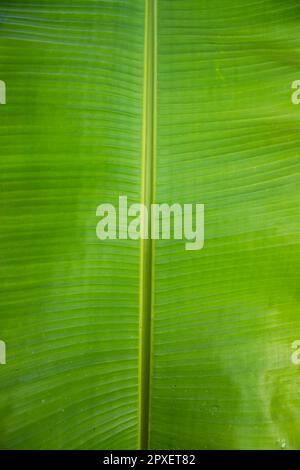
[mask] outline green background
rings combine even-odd
[[[156,174],[154,184],[157,203],[205,203],[205,245],[202,251],[185,251],[184,240],[156,241],[154,256],[150,423],[149,448],[158,449],[300,449],[300,367],[291,363],[292,341],[300,339],[299,302],[299,178],[300,108],[291,103],[291,83],[300,78],[300,9],[298,0],[157,0],[157,31]],[[0,449],[134,449],[138,447],[139,403],[139,290],[140,244],[134,240],[99,241],[96,237],[96,207],[103,202],[117,203],[119,195],[127,195],[130,202],[140,202],[144,71],[144,24],[145,8],[143,0],[31,0],[0,1],[0,78],[7,84],[7,104],[0,107],[0,290],[0,339],[7,343],[7,365],[0,367]]]

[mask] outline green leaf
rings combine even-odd
[[[140,201],[144,62],[144,1],[38,1],[27,3],[15,0],[9,3],[1,2],[1,79],[7,83],[7,105],[0,107],[1,155],[1,304],[0,339],[7,343],[7,365],[1,366],[0,425],[0,448],[90,448],[137,448],[138,442],[139,281],[139,243],[128,240],[107,240],[101,243],[96,237],[96,207],[103,202],[116,204],[120,195],[127,195],[130,203]]]
[[[300,338],[299,307],[299,108],[291,103],[292,83],[300,78],[298,68],[300,45],[298,0],[243,1],[239,0],[36,0],[2,0],[0,7],[0,79],[6,83],[6,105],[0,104],[0,249],[0,339],[6,346],[6,364],[0,364],[0,449],[239,449],[300,448],[299,367],[291,362],[292,343]],[[205,204],[205,246],[199,251],[186,251],[185,240],[98,240],[96,236],[96,207],[103,202],[116,205],[123,194],[132,203]]]

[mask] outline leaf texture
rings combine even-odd
[[[299,309],[299,109],[291,103],[291,83],[299,78],[300,13],[298,0],[30,0],[0,1],[0,78],[7,84],[7,105],[0,105],[0,249],[0,338],[7,344],[7,364],[0,367],[0,449],[137,449],[146,438],[149,449],[297,449],[300,445],[299,369],[291,361],[291,343],[300,338]],[[145,53],[153,52],[151,105],[152,149],[148,156],[155,166],[148,182],[148,202],[205,204],[205,245],[201,251],[185,251],[185,240],[158,240],[147,245],[148,262],[138,240],[96,240],[96,207],[103,202],[118,205],[119,195],[128,195],[128,204],[145,201],[145,79]],[[145,35],[148,5],[157,6],[155,39]],[[147,305],[142,307],[148,330],[146,347],[141,322],[141,293]],[[141,382],[141,373],[149,385],[149,414],[142,412],[148,404]],[[141,266],[147,266],[147,284],[141,281]]]
[[[298,2],[201,0],[160,0],[158,4],[157,109],[157,202],[205,203],[205,245],[202,251],[184,251],[184,241],[162,241],[155,246],[155,293],[150,447],[155,448],[247,449],[300,448],[299,370],[290,360],[292,342],[300,336],[299,313],[299,109],[291,104],[291,84],[297,78],[300,41],[299,25],[300,13]]]
[[[108,240],[101,244],[96,237],[96,207],[103,202],[117,204],[119,194],[126,194],[132,203],[140,200],[140,169],[142,138],[144,51],[144,1],[125,1],[21,1],[1,2],[1,77],[7,84],[7,105],[0,108],[1,156],[1,309],[0,332],[7,345],[7,365],[1,368],[0,421],[0,448],[31,448],[36,449],[67,448],[136,448],[138,442],[139,245],[126,240],[117,242]]]

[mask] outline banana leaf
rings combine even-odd
[[[6,99],[0,103],[0,233],[0,341],[6,348],[6,363],[0,363],[0,449],[300,449],[300,367],[291,360],[294,342],[300,339],[299,304],[299,142],[299,108],[291,101],[294,80],[299,80],[300,34],[299,1],[182,0],[0,0],[0,79],[6,86]],[[96,236],[96,207],[103,202],[117,205],[120,196],[126,195],[129,203],[205,204],[205,242],[202,250],[185,251],[184,240],[138,240],[122,239],[99,241]]]

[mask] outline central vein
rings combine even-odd
[[[141,261],[140,284],[140,364],[139,376],[140,378],[139,389],[139,447],[144,450],[148,448],[149,440],[149,424],[150,388],[151,344],[152,291],[153,267],[153,243],[150,236],[151,230],[151,207],[154,197],[154,166],[155,144],[155,112],[156,90],[156,0],[145,0],[145,39],[144,62],[144,104],[143,127],[142,172],[142,202],[147,209],[148,219],[148,238],[141,241]]]

